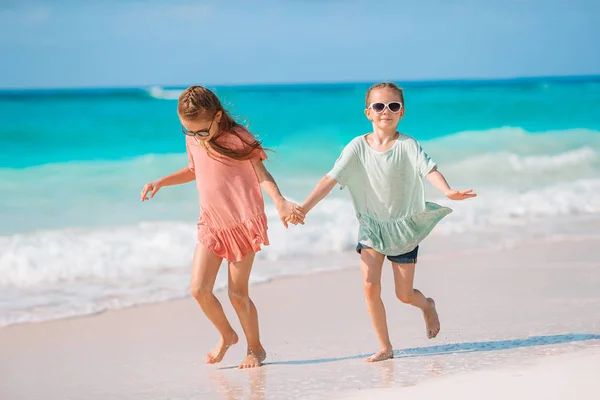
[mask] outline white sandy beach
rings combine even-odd
[[[450,397],[465,400],[485,399],[490,400],[515,399],[538,399],[551,400],[574,399],[597,399],[600,393],[600,386],[598,380],[600,376],[600,347],[595,347],[573,353],[534,359],[532,365],[504,367],[496,370],[486,370],[469,373],[462,373],[426,382],[422,385],[393,389],[372,389],[342,397],[347,400],[356,399],[391,400],[401,398],[405,400],[420,400]]]
[[[423,246],[415,286],[436,299],[443,329],[437,339],[427,340],[420,311],[395,300],[389,267],[384,274],[384,296],[396,359],[369,365],[362,360],[378,346],[364,305],[359,268],[276,280],[253,286],[251,293],[259,311],[263,341],[268,353],[267,365],[259,369],[239,371],[235,367],[245,352],[243,341],[230,350],[221,366],[205,366],[204,354],[214,346],[218,337],[192,298],[104,313],[88,317],[0,328],[0,399],[212,399],[435,398],[562,398],[593,399],[600,395],[600,376],[600,239],[582,238],[577,240],[528,242],[512,250],[432,254]],[[218,293],[235,328],[242,333],[225,292]],[[577,397],[561,397],[578,387]],[[359,261],[350,253],[347,263]]]

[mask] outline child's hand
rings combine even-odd
[[[143,188],[141,194],[141,201],[149,200],[153,198],[160,189],[162,186],[159,181],[154,181],[156,182],[147,183]],[[148,197],[148,192],[151,192],[150,196]]]
[[[296,225],[299,223],[303,225],[304,225],[304,218],[300,218],[300,217],[296,215],[292,215],[286,219],[286,222]]]
[[[447,192],[446,191],[446,195],[449,199],[454,200],[463,200],[469,198],[477,197],[477,193],[473,193],[473,190],[466,190],[462,191],[452,190]]]
[[[295,224],[299,223],[304,224],[304,213],[301,207],[294,203],[284,199],[276,204],[276,207],[283,225],[287,228],[288,226],[288,222]]]

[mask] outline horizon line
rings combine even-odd
[[[401,82],[408,85],[421,84],[446,84],[469,83],[495,83],[527,81],[546,80],[593,80],[600,79],[600,74],[576,74],[572,75],[550,75],[522,76],[487,78],[454,78],[432,79],[392,79],[372,80],[338,81],[272,82],[238,83],[219,83],[211,84],[205,83],[201,86],[219,88],[241,88],[264,87],[321,86],[332,85],[363,85],[372,84],[378,82]],[[134,90],[155,88],[168,89],[181,89],[200,83],[195,82],[190,84],[153,84],[126,86],[122,85],[110,86],[69,86],[47,87],[0,87],[0,93],[17,92],[73,91],[119,90]]]

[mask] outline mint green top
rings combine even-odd
[[[453,210],[434,203],[426,202],[422,178],[437,167],[414,138],[400,133],[398,138],[388,151],[379,152],[368,145],[365,135],[354,138],[344,149],[332,169],[327,175],[349,188],[359,223],[358,242],[386,255],[400,255],[411,251],[428,235],[438,222]]]

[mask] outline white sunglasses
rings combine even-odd
[[[369,108],[373,109],[374,112],[378,113],[378,114],[383,112],[384,111],[386,107],[393,113],[399,113],[402,108],[402,103],[398,102],[382,103],[380,102],[370,103]]]

